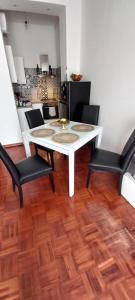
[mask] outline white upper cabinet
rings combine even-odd
[[[26,84],[26,79],[25,75],[24,66],[23,57],[15,56],[14,58],[15,66],[17,77],[17,83],[20,84]]]
[[[23,57],[19,57],[17,56],[13,57],[12,49],[10,45],[5,45],[5,49],[7,60],[9,71],[11,79],[11,82],[14,83],[22,84],[26,84],[26,80],[24,68]]]
[[[2,33],[7,33],[7,25],[5,13],[1,12],[0,13],[0,25]]]
[[[11,46],[10,45],[6,45],[5,48],[6,55],[7,59],[7,62],[9,70],[11,81],[13,83],[17,83],[17,76],[15,67],[13,55]]]

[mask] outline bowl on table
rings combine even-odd
[[[57,121],[60,123],[60,124],[62,128],[62,129],[66,129],[67,124],[69,124],[69,120],[65,118],[62,118]]]

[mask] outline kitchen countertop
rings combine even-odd
[[[51,103],[57,102],[58,104],[58,100],[56,99],[49,99],[42,101],[37,101],[39,100],[35,101],[34,100],[30,102],[33,104],[38,104]]]
[[[19,109],[23,109],[32,108],[32,105],[28,106],[16,106],[18,110]]]

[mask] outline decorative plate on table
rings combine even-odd
[[[69,133],[61,133],[57,134],[52,137],[53,141],[64,144],[66,143],[67,144],[72,143],[79,139],[79,136],[77,134]]]
[[[61,126],[60,122],[56,121],[52,121],[54,122],[50,122],[51,127],[52,126],[61,127]]]
[[[55,130],[47,128],[43,129],[38,129],[31,132],[31,135],[35,137],[45,137],[50,136],[55,133]]]
[[[94,126],[85,124],[77,124],[79,125],[75,125],[70,128],[73,130],[83,132],[88,132],[94,130]]]

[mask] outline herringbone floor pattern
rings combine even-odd
[[[55,170],[54,175],[56,187],[56,192],[52,193],[49,183],[49,179],[45,177],[27,184],[23,188],[24,192],[25,206],[23,209],[19,209],[18,194],[12,192],[12,186],[10,177],[1,161],[0,164],[0,300],[118,300],[128,300],[135,299],[135,211],[126,201],[123,197],[118,196],[118,176],[111,174],[93,173],[91,188],[87,189],[85,187],[87,171],[88,157],[89,155],[87,146],[76,153],[76,181],[75,179],[76,193],[72,199],[68,199],[67,175],[68,165],[68,161],[64,159],[62,155],[55,153]],[[25,157],[23,147],[19,147],[9,148],[8,151],[15,162]]]

